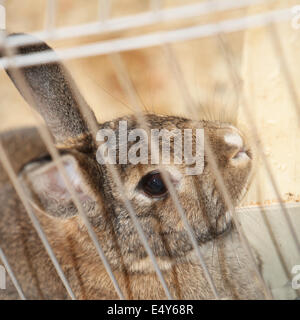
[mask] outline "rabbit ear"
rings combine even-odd
[[[72,200],[71,194],[70,194],[62,176],[54,162],[50,161],[45,163],[41,162],[31,163],[26,166],[22,175],[22,180],[27,191],[32,204],[40,210],[52,216],[63,218],[71,217],[77,214],[77,209]],[[79,200],[86,208],[95,206],[95,200],[90,190],[84,176],[81,172],[76,159],[70,155],[64,155],[62,158],[62,162],[66,172]]]
[[[53,135],[58,148],[74,148],[84,150],[91,146],[91,135],[88,128],[87,123],[80,110],[78,100],[80,100],[80,104],[87,109],[96,122],[96,118],[79,92],[72,78],[62,64],[56,62],[18,68],[31,92],[31,98],[29,98],[26,89],[22,88],[15,72],[11,69],[6,70],[9,76],[19,91],[28,103],[34,104],[33,106],[42,116],[47,124]],[[45,51],[54,52],[46,43],[40,42],[36,44],[20,46],[16,48],[15,54],[24,55],[37,53]],[[37,42],[37,39],[28,35],[23,35],[33,42]],[[21,35],[19,34],[11,34],[8,39]]]

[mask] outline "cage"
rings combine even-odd
[[[250,139],[257,158],[253,180],[245,197],[235,210],[216,166],[216,179],[238,229],[241,243],[250,256],[254,251],[259,253],[260,263],[256,262],[256,275],[266,292],[266,298],[285,299],[294,299],[299,296],[300,244],[299,192],[300,168],[300,154],[297,146],[300,136],[300,107],[297,89],[300,21],[300,8],[297,1],[261,0],[162,1],[114,0],[73,1],[69,0],[32,0],[22,1],[0,1],[6,20],[2,27],[2,48],[8,54],[0,59],[3,69],[0,74],[0,119],[1,131],[9,131],[19,127],[38,126],[42,138],[59,169],[72,196],[95,247],[119,297],[125,297],[90,222],[86,217],[75,190],[66,174],[50,136],[39,117],[21,97],[3,70],[11,67],[18,68],[54,62],[58,59],[64,63],[100,123],[130,114],[136,115],[137,120],[143,122],[143,113],[149,113],[237,123]],[[38,233],[67,292],[72,299],[78,298],[31,207],[4,144],[0,143],[0,160]],[[174,188],[166,175],[164,180],[190,238],[215,298],[227,298],[220,295],[207,268],[203,253],[195,241],[195,237]],[[129,199],[124,196],[124,203],[161,284],[167,297],[172,298],[167,282]],[[24,57],[15,55],[16,46],[30,44],[33,39],[21,34],[7,42],[5,34],[15,32],[29,33],[51,45],[56,50],[56,56],[49,51]],[[21,299],[27,299],[26,291],[11,264],[15,262],[0,242],[0,259]],[[120,194],[126,194],[118,173],[112,168],[112,175],[120,189]],[[20,87],[27,86],[20,74],[17,78]],[[216,163],[211,155],[212,166]],[[3,192],[2,201],[7,201]]]

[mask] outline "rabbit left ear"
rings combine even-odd
[[[27,102],[41,114],[55,139],[57,148],[72,148],[84,151],[92,147],[92,140],[87,121],[81,111],[81,106],[83,106],[95,123],[97,122],[95,116],[80,93],[74,81],[69,73],[61,63],[57,62],[52,62],[48,63],[40,64],[30,66],[20,67],[16,70],[9,67],[6,71],[18,90]],[[35,44],[17,46],[14,53],[25,57],[28,55],[36,55],[40,53],[47,52],[55,56],[54,50],[45,43],[32,36],[23,34],[12,34],[8,36],[8,40],[22,36],[28,38],[28,42]],[[24,88],[18,77],[18,73],[21,74],[27,88]]]
[[[42,211],[52,216],[66,218],[73,216],[77,214],[77,209],[72,200],[72,197],[66,185],[62,175],[54,162],[52,161],[45,164],[37,165],[27,171],[25,167],[26,174],[22,176],[26,185],[26,189],[30,189],[29,195],[31,202],[35,204]],[[63,166],[81,204],[95,202],[90,192],[84,177],[80,172],[76,159],[70,155],[66,155],[61,158]]]

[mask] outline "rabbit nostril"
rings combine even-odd
[[[139,188],[146,194],[151,197],[161,197],[167,194],[168,191],[162,178],[160,172],[156,171],[154,171],[149,173],[142,178],[139,183]]]
[[[242,148],[232,156],[232,159],[237,160],[247,159],[251,159],[251,156],[249,151],[244,149],[245,148]]]
[[[244,142],[240,134],[239,134],[235,132],[233,134],[232,132],[224,135],[224,140],[230,147],[230,149],[233,148],[232,154],[230,158],[232,160],[247,160],[252,159],[250,150],[249,149],[245,147]]]

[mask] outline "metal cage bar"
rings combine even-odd
[[[20,285],[8,261],[8,260],[0,246],[0,259],[4,265],[4,266],[12,281],[15,288],[16,289],[21,300],[26,300],[26,298]]]
[[[111,13],[111,0],[98,0],[98,4],[99,20],[102,23],[106,23],[108,20]]]
[[[254,268],[258,279],[261,285],[264,290],[266,297],[272,298],[272,295],[270,291],[262,277],[258,269],[249,244],[247,239],[239,222],[236,216],[236,211],[231,198],[229,194],[225,185],[224,180],[217,165],[216,160],[209,142],[208,139],[205,139],[205,144],[208,158],[208,162],[217,181],[218,187],[225,201],[229,211],[238,231],[241,241],[252,262]],[[167,45],[163,47],[169,59],[171,70],[172,68],[173,73],[186,105],[186,107],[191,113],[193,118],[197,119],[195,104],[189,92],[187,87],[180,67],[171,47]]]
[[[115,166],[113,165],[108,165],[107,167],[115,182],[119,192],[120,192],[123,202],[131,218],[135,228],[146,251],[152,263],[159,280],[160,281],[168,299],[171,300],[174,298],[170,292],[165,279],[160,269],[156,258],[152,250],[149,245],[145,234],[143,230],[139,221],[138,221],[136,213],[132,205],[125,192],[122,182]],[[90,131],[91,129],[93,139],[95,140],[96,135],[98,130],[98,125],[94,121],[89,110],[87,110],[86,105],[82,103],[79,96],[77,94],[77,101],[78,99],[80,109],[83,114],[87,120],[89,125]],[[98,145],[100,144],[97,141],[93,141]],[[76,90],[73,91],[76,97]]]
[[[164,45],[162,44],[196,39],[216,35],[222,30],[222,33],[229,33],[267,25],[274,21],[285,21],[291,18],[291,10],[289,9],[274,10],[266,13],[254,15],[247,17],[226,20],[219,23],[215,23],[204,25],[199,25],[187,28],[180,28],[175,30],[152,33],[145,35],[98,42],[92,44],[77,46],[67,49],[56,50],[55,54],[51,52],[47,51],[24,56],[16,55],[14,59],[16,67],[27,66],[52,62],[60,60],[72,59],[126,51],[154,46]],[[9,64],[9,58],[0,58],[0,65],[5,69]],[[8,46],[12,46],[12,41],[8,40]],[[13,46],[18,45],[15,42]],[[26,36],[22,36],[24,40]],[[17,36],[13,38],[19,38]]]
[[[56,14],[56,7],[57,3],[56,0],[47,0],[46,20],[45,27],[45,32],[49,34],[50,34],[55,30]]]
[[[219,38],[220,33],[227,33],[254,27],[269,25],[276,21],[284,21],[291,17],[290,9],[282,9],[254,15],[244,18],[232,19],[213,24],[185,28],[122,39],[105,41],[58,51],[60,59],[69,59],[104,54],[109,54],[152,46],[216,35],[219,39],[225,60],[228,65],[232,80],[236,89],[238,88],[236,80],[236,70],[228,58],[228,46]],[[108,19],[108,14],[104,18],[99,14],[101,21],[106,23],[101,26],[97,24],[87,24],[80,35],[85,35],[129,28],[156,23],[160,20],[154,15],[158,14],[162,21],[190,17],[213,12],[220,11],[220,1],[210,1],[209,4],[205,3],[197,4],[198,12],[195,5],[186,6],[180,15],[180,8],[170,9],[157,9],[161,1],[151,1],[153,11],[150,20],[144,19],[144,21],[137,19],[131,22],[120,23],[121,19],[113,25],[114,19]],[[40,133],[53,159],[61,173],[74,202],[86,226],[99,255],[109,275],[120,298],[124,297],[109,265],[103,251],[89,222],[73,187],[61,163],[60,157],[52,142],[48,130],[43,128]],[[0,158],[10,177],[30,217],[34,222],[42,241],[71,297],[75,297],[65,278],[48,242],[31,209],[27,201],[26,196],[15,174],[9,166],[9,161],[3,148],[0,143]],[[125,205],[143,244],[152,262],[168,298],[173,298],[167,287],[166,282],[139,222],[130,201],[126,196],[123,185],[115,167],[111,165],[110,170],[122,196]],[[202,255],[173,186],[163,168],[160,167],[171,196],[189,234],[191,240],[208,281],[216,298],[219,298],[217,291],[203,260]],[[248,242],[236,217],[235,210],[210,148],[206,141],[208,152],[209,161],[218,182],[219,187],[239,232],[242,243],[254,262]],[[6,68],[10,66],[18,67],[58,61],[50,51],[25,57],[15,56],[0,59],[0,63]],[[138,113],[137,117],[143,127],[147,127],[143,118],[138,100],[119,56],[115,54],[112,59],[113,63],[120,72],[119,77],[120,81],[130,97],[132,104]],[[55,29],[55,14],[53,10],[53,1],[48,1],[48,21],[45,33],[39,32],[43,39],[56,39],[74,37],[74,29],[78,27]],[[262,146],[257,143],[257,148],[261,155],[266,169],[297,247],[300,251],[299,241],[293,226],[289,218],[278,188],[278,184],[264,155]],[[295,89],[286,64],[277,35],[273,29],[271,33],[275,50],[284,69],[286,81],[296,109],[299,115],[299,105]],[[187,105],[194,105],[184,82],[177,79]],[[240,1],[238,6],[235,1],[226,1],[228,7],[224,9],[244,6],[263,1]],[[257,135],[256,126],[244,97],[243,105],[252,128]],[[8,43],[8,47],[29,43],[23,35],[20,38]],[[165,47],[169,55],[172,55],[173,70],[178,73],[178,64],[169,47]],[[257,275],[263,286],[267,297],[272,297],[260,274],[256,268]],[[104,1],[99,0],[99,9],[103,6]],[[18,74],[19,82],[26,87],[23,81]],[[97,126],[90,124],[95,133]],[[47,33],[51,32],[51,36]]]
[[[64,273],[52,249],[42,228],[30,205],[25,192],[12,167],[5,151],[2,145],[2,143],[0,140],[0,160],[10,179],[15,189],[27,212],[31,221],[41,240],[55,268],[67,291],[72,300],[75,300],[76,298]]]
[[[177,211],[179,214],[183,222],[192,244],[198,257],[200,264],[202,267],[207,280],[216,299],[220,298],[213,280],[209,272],[204,260],[201,250],[198,245],[193,231],[189,224],[184,210],[181,205],[179,200],[175,189],[170,179],[162,165],[158,164],[157,167],[162,174],[163,179],[166,184]],[[143,115],[143,111],[136,94],[132,84],[128,76],[126,69],[122,60],[120,56],[115,54],[116,55],[111,56],[111,59],[115,68],[117,76],[122,86],[130,97],[130,101],[134,108],[136,112],[136,117],[139,123],[143,129],[149,132],[149,128]],[[157,144],[154,148],[158,149],[159,147]]]
[[[270,34],[271,41],[274,49],[274,51],[278,58],[285,80],[288,89],[290,94],[291,99],[295,109],[295,112],[298,118],[299,124],[299,128],[300,126],[300,108],[299,97],[297,93],[296,87],[291,75],[290,69],[287,62],[286,58],[284,54],[283,47],[278,32],[274,23],[270,23],[268,26]]]
[[[54,40],[59,40],[76,37],[119,31],[124,31],[129,29],[151,25],[161,22],[165,22],[196,17],[202,15],[234,9],[243,8],[247,6],[263,3],[267,1],[271,2],[275,0],[241,0],[237,1],[233,0],[213,0],[205,2],[165,9],[157,10],[154,14],[153,10],[148,12],[117,18],[106,19],[104,25],[103,21],[85,24],[81,24],[73,26],[57,28],[50,33],[43,31],[32,33],[38,38],[44,41],[49,39]],[[9,46],[33,44],[32,39],[30,40],[25,37],[20,36],[8,43]],[[107,0],[99,0],[99,11]],[[106,18],[108,18],[108,13],[106,13]],[[99,13],[100,19],[102,13]]]
[[[255,145],[263,161],[264,166],[266,170],[272,185],[278,201],[282,210],[283,214],[299,252],[300,252],[300,243],[298,239],[297,234],[292,223],[290,219],[285,205],[283,201],[278,183],[276,180],[271,168],[268,159],[263,151],[264,149],[261,141],[260,142],[256,124],[251,109],[249,107],[245,97],[244,97],[243,93],[240,94],[242,102],[241,105],[245,112],[246,116],[249,121],[251,128],[254,137]],[[224,58],[229,70],[230,76],[236,91],[239,92],[239,80],[238,73],[234,65],[231,60],[230,55],[230,51],[229,46],[222,37],[217,37],[224,54]]]
[[[60,156],[52,141],[50,133],[45,126],[38,126],[37,128],[49,152],[59,171],[62,175],[64,181],[75,205],[76,206],[81,217],[93,242],[98,254],[104,265],[121,300],[125,298],[115,277],[102,248],[90,223],[78,198],[75,190],[69,178],[65,168],[62,165]],[[30,104],[32,107],[35,103],[30,91],[27,87],[26,83],[18,69],[14,69],[13,71],[15,74],[17,81],[24,91],[24,94],[31,103]],[[35,117],[38,122],[40,122],[40,119],[35,112],[31,109],[29,109]],[[14,67],[12,53],[8,48],[7,53],[12,59],[12,67]],[[38,223],[37,225],[38,233],[42,231]],[[19,190],[19,192],[21,195],[22,190]],[[47,251],[50,251],[51,248],[48,248]],[[46,247],[50,247],[48,243]],[[29,208],[31,212],[31,208],[29,207]]]
[[[122,293],[110,267],[108,262],[92,228],[84,212],[81,204],[69,179],[65,169],[61,164],[60,157],[52,142],[49,132],[44,126],[38,127],[39,132],[47,147],[63,178],[75,204],[87,228],[99,255],[103,261],[107,271],[111,279],[120,298],[124,300],[124,294]],[[126,207],[132,219],[136,229],[147,252],[154,266],[154,268],[162,284],[168,298],[169,299],[174,299],[169,291],[165,280],[160,270],[155,257],[148,243],[144,233],[136,217],[136,214],[130,202],[125,193],[119,176],[116,170],[113,166],[109,166],[109,169],[113,176],[123,198]],[[77,94],[77,96],[81,111],[85,114],[90,126],[94,132],[97,132],[97,125],[91,123],[91,118],[89,112],[81,102]],[[26,88],[26,84],[19,72],[18,77],[21,84],[22,88]],[[35,105],[29,91],[27,93],[28,100],[31,101],[30,105]],[[76,97],[76,90],[73,91]],[[13,59],[12,64],[13,66]]]

